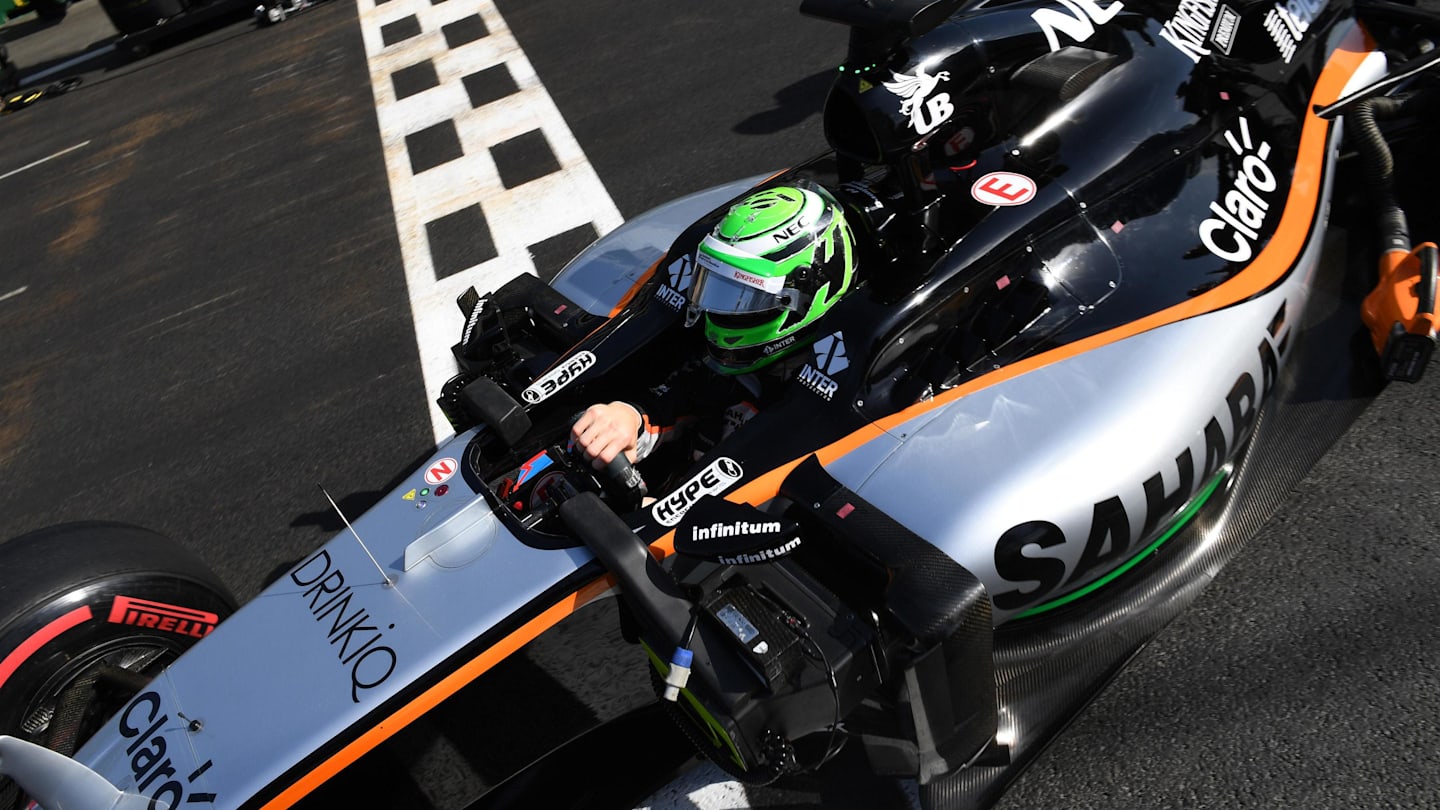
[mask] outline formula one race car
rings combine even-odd
[[[0,616],[0,768],[12,781],[5,802],[50,807],[626,807],[643,798],[699,751],[739,781],[767,784],[847,756],[880,777],[912,780],[926,808],[987,805],[1122,665],[1204,587],[1386,380],[1417,380],[1435,345],[1436,246],[1411,244],[1394,169],[1433,124],[1431,56],[1418,43],[1440,20],[1423,9],[1383,2],[1169,0],[893,0],[868,4],[804,0],[801,11],[848,26],[851,46],[824,109],[830,152],[758,184],[763,189],[824,188],[852,224],[858,280],[808,337],[783,348],[798,366],[775,400],[724,437],[597,470],[570,446],[571,420],[588,406],[653,386],[706,351],[693,316],[702,243],[754,188],[744,182],[686,198],[632,221],[586,250],[548,286],[529,276],[458,301],[466,322],[440,402],[458,432],[377,505],[239,609],[204,567],[147,531],[101,523],[59,526],[0,545],[8,582]],[[1378,242],[1381,260],[1354,261],[1354,246]],[[776,291],[736,274],[740,295]]]

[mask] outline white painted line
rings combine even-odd
[[[48,161],[89,145],[92,141],[88,140],[84,142],[70,147],[19,168],[6,173],[0,176],[0,180],[4,179],[44,163]]]
[[[357,5],[370,71],[431,420],[437,442],[453,432],[434,401],[443,383],[457,372],[451,349],[464,323],[454,300],[469,286],[488,293],[519,274],[536,272],[527,247],[580,226],[592,225],[599,236],[620,225],[622,217],[492,0],[453,0],[435,5],[428,0],[391,0],[377,6],[373,0],[358,0]],[[438,281],[425,224],[478,203],[481,207],[497,257]],[[513,189],[505,189],[488,149],[506,140],[536,130],[542,132],[561,170]],[[412,170],[405,137],[447,120],[453,121],[465,155],[415,176]],[[503,64],[519,90],[509,96],[472,110],[463,77]],[[428,60],[433,63],[440,85],[397,100],[391,74]],[[476,15],[482,20],[489,34],[451,50],[441,27]],[[382,41],[381,26],[414,16],[422,33],[386,47]]]
[[[28,290],[28,285],[26,285],[7,293],[0,295],[0,302],[17,296],[22,294]]]

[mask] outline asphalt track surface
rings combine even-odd
[[[0,119],[0,532],[9,536],[64,520],[103,519],[139,523],[173,536],[201,553],[242,599],[339,529],[316,485],[323,484],[350,514],[373,502],[433,444],[410,315],[366,63],[353,5],[337,0],[270,30],[239,21],[126,66],[91,67],[81,89]],[[1440,642],[1440,568],[1432,518],[1440,509],[1440,421],[1435,408],[1440,372],[1416,386],[1391,386],[1293,492],[1286,506],[1194,606],[1150,645],[1010,791],[1002,808],[1440,808]],[[827,72],[843,53],[843,31],[796,15],[790,4],[714,5],[504,0],[499,7],[618,206],[627,218],[687,191],[781,167],[823,149],[818,117]],[[856,795],[825,806],[877,806]],[[806,799],[777,797],[770,806],[806,806]]]

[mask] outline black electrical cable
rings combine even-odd
[[[841,706],[838,690],[838,683],[835,671],[820,645],[814,641],[798,618],[786,614],[786,623],[803,643],[811,648],[818,657],[825,670],[832,695],[833,707],[833,720],[829,730],[829,737],[824,754],[814,768],[818,769],[838,754],[843,745],[843,741],[837,742],[841,720]]]

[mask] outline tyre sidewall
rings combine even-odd
[[[104,653],[126,647],[147,647],[163,650],[162,661],[167,663],[207,634],[234,609],[234,601],[221,583],[193,556],[156,534],[129,527],[107,524],[82,524],[50,529],[0,544],[0,569],[5,579],[0,589],[0,733],[25,737],[20,724],[35,706]]]

